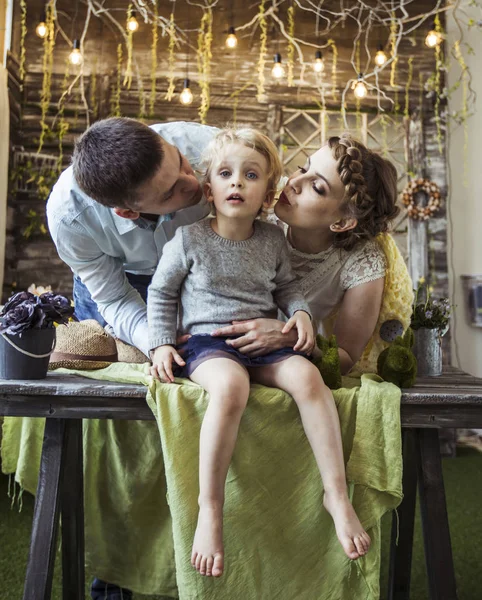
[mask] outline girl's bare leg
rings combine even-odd
[[[317,368],[306,359],[300,356],[293,356],[283,361],[250,369],[252,380],[271,387],[277,387],[289,393],[297,403],[304,428],[315,457],[324,485],[324,506],[333,518],[338,538],[347,556],[352,559],[357,559],[368,551],[370,544],[370,538],[363,528],[348,498],[339,419],[332,392],[325,384]]]
[[[191,562],[201,575],[216,576],[222,575],[224,566],[223,525],[224,489],[228,470],[236,442],[240,421],[248,400],[250,382],[247,370],[236,362],[225,358],[214,358],[199,365],[191,375],[191,380],[199,384],[209,393],[210,399],[202,425],[200,439],[199,485],[200,484],[198,521],[192,549]]]

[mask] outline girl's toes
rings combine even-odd
[[[354,537],[354,542],[357,550],[360,556],[364,555],[366,553],[364,541],[360,534]]]
[[[214,560],[215,559],[211,556],[208,557],[206,564],[206,576],[212,576],[212,571]]]
[[[191,565],[194,567],[196,567],[197,552],[193,552],[191,556]]]
[[[206,569],[207,557],[203,557],[201,562],[200,573],[202,575],[206,575]]]
[[[224,566],[224,562],[223,555],[219,554],[216,554],[214,558],[214,562],[213,566],[212,573],[214,577],[218,577],[222,575],[223,574]]]

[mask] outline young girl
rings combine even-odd
[[[332,393],[325,385],[318,370],[306,357],[312,350],[314,338],[309,311],[291,270],[287,246],[282,231],[273,225],[255,220],[263,206],[272,202],[281,167],[276,148],[268,138],[255,130],[222,131],[209,146],[205,194],[214,207],[215,217],[178,229],[173,240],[166,245],[148,293],[149,344],[152,349],[151,374],[165,382],[174,382],[173,360],[178,366],[175,374],[191,378],[209,393],[210,400],[202,425],[200,442],[199,513],[191,560],[194,567],[203,575],[221,576],[224,566],[224,554],[222,530],[225,480],[236,441],[240,421],[248,400],[250,380],[284,390],[295,399],[324,484],[324,505],[334,520],[338,537],[348,557],[354,560],[368,551],[370,540],[360,523],[348,499],[339,421]],[[282,332],[297,328],[298,340],[293,349],[283,348],[261,357],[251,358],[238,352],[227,339],[210,336],[213,331],[236,320],[276,316],[279,307],[289,318]],[[192,335],[177,351],[175,347],[178,324],[178,304],[180,328],[183,334]]]

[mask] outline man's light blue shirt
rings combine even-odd
[[[134,221],[117,216],[111,208],[103,206],[82,192],[73,178],[73,170],[70,166],[62,174],[53,189],[47,204],[48,227],[60,257],[85,284],[103,317],[114,330],[117,337],[148,353],[148,335],[146,306],[139,294],[129,283],[125,275],[125,271],[137,274],[152,275],[155,271],[165,244],[173,237],[177,227],[195,222],[210,213],[204,197],[198,205],[184,209],[172,214],[172,218],[160,217],[157,223],[141,219]],[[219,130],[215,128],[187,122],[174,122],[151,126],[161,137],[178,148],[197,173],[202,167],[202,152]]]

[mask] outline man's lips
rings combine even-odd
[[[282,192],[279,197],[278,202],[279,203],[286,205],[290,205],[290,203],[285,193],[283,192]]]

